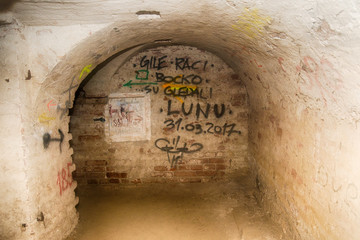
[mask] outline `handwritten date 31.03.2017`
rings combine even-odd
[[[241,131],[239,130],[235,130],[236,124],[234,123],[230,124],[226,123],[222,126],[218,126],[213,124],[213,123],[208,122],[204,125],[203,125],[199,123],[189,123],[187,124],[183,123],[183,119],[179,118],[178,120],[174,121],[173,119],[169,119],[164,121],[164,124],[166,124],[166,128],[167,130],[176,129],[177,131],[184,130],[189,132],[193,132],[196,134],[215,134],[227,136],[229,137],[233,134],[237,134],[241,135]]]

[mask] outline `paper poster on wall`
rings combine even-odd
[[[145,95],[135,94],[130,94],[113,94],[109,96],[109,100],[106,106],[106,112],[107,124],[105,132],[107,136],[110,140],[115,142],[132,141],[150,140],[151,131],[150,116],[150,100],[149,96]]]

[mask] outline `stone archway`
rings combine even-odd
[[[37,96],[31,116],[36,124],[32,125],[32,133],[37,136],[37,141],[32,143],[29,159],[37,159],[30,164],[36,170],[32,172],[34,177],[29,181],[37,181],[36,188],[32,189],[31,194],[34,198],[34,202],[45,216],[45,220],[59,212],[52,221],[53,225],[61,226],[60,232],[66,235],[72,230],[77,221],[75,205],[79,202],[74,193],[77,184],[72,179],[71,174],[75,167],[72,162],[73,151],[68,144],[72,137],[68,132],[69,122],[68,110],[72,108],[76,90],[80,84],[93,69],[114,54],[136,48],[156,45],[158,43],[163,44],[164,40],[175,44],[184,43],[192,45],[198,45],[205,49],[213,50],[217,49],[217,44],[221,44],[217,38],[211,39],[211,34],[204,35],[202,32],[189,34],[187,28],[201,29],[204,23],[188,22],[189,26],[181,29],[174,29],[175,21],[167,21],[163,20],[139,28],[137,22],[126,22],[116,23],[94,34],[72,50],[49,74],[42,84]],[[44,203],[38,196],[45,193],[52,197]],[[223,51],[222,56],[227,60],[232,58]],[[223,31],[223,26],[217,26],[218,31]],[[39,230],[45,234],[50,234],[46,231]],[[197,41],[201,37],[205,42]],[[40,170],[37,166],[43,166]],[[127,35],[121,34],[125,31]]]

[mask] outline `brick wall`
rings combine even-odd
[[[73,135],[72,146],[74,150],[73,160],[77,166],[74,177],[80,185],[87,184],[120,184],[154,182],[203,182],[221,179],[233,170],[249,167],[246,160],[247,150],[247,125],[248,115],[246,90],[241,81],[223,61],[209,53],[194,48],[182,46],[154,48],[138,54],[120,68],[115,60],[97,72],[81,91],[75,102],[71,118],[70,129]],[[113,136],[121,137],[121,132],[112,132],[111,127],[117,131],[119,126],[124,125],[124,134],[127,134],[126,127],[131,116],[123,118],[119,115],[127,113],[110,105],[109,99],[114,94],[136,94],[142,96],[150,96],[150,121],[151,135],[150,139],[141,139],[134,130],[134,140],[131,134],[123,141]],[[137,119],[143,119],[147,116],[141,116]]]

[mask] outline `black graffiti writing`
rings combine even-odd
[[[57,107],[57,111],[61,111],[61,115],[60,118],[61,120],[66,113],[67,113],[68,109],[70,109],[71,105],[70,102],[71,104],[71,90],[78,87],[78,84],[74,85],[73,84],[75,78],[74,76],[71,82],[70,87],[61,94],[64,94],[68,92],[68,100],[66,100],[65,105],[65,107],[63,108],[60,107],[60,103]]]
[[[45,133],[43,136],[43,143],[44,149],[47,149],[49,146],[51,142],[59,142],[59,148],[61,153],[62,151],[62,144],[64,139],[64,135],[62,131],[59,128],[58,130],[60,137],[58,138],[52,138],[50,134],[49,133]]]
[[[164,90],[164,94],[166,95],[173,96],[187,96],[192,95],[192,93],[197,89],[195,88],[185,87],[175,88],[171,86],[167,86]]]
[[[181,74],[174,77],[172,76],[166,76],[162,73],[158,72],[156,72],[156,81],[159,82],[171,83],[180,84],[190,84],[197,85],[202,83],[203,81],[202,77],[198,76],[200,75],[191,74],[187,75]]]
[[[150,60],[146,55],[142,57],[140,61],[140,67],[146,67],[146,69],[155,69],[159,70],[163,68],[167,67],[166,61],[164,60],[168,57],[166,55],[159,58],[155,57],[156,56],[152,56],[151,55]]]
[[[178,119],[178,120],[174,122],[174,120],[173,119],[169,119],[163,122],[168,125],[165,126],[169,129],[173,129],[176,126],[178,132],[180,130],[180,126],[183,119],[181,118]]]
[[[223,126],[219,126],[209,122],[206,123],[204,127],[201,123],[193,123],[183,124],[183,120],[184,119],[180,118],[178,120],[174,121],[173,119],[169,119],[164,121],[164,124],[166,124],[166,129],[170,130],[172,129],[176,129],[177,131],[184,130],[186,131],[195,133],[196,135],[209,133],[210,134],[214,134],[226,136],[230,137],[232,134],[236,134],[241,135],[241,131],[239,130],[235,130],[236,124],[234,123],[230,124],[226,122]]]
[[[94,123],[96,121],[102,122],[105,122],[106,120],[102,117],[98,118],[93,119]]]
[[[148,93],[152,92],[156,94],[159,92],[159,87],[157,86],[153,87],[155,86],[152,87],[150,86],[146,86],[144,89],[146,93]]]
[[[171,65],[169,64],[174,64],[175,66],[175,70],[196,70],[201,69],[205,72],[208,64],[208,61],[196,60],[191,60],[191,58],[187,57],[177,57],[173,60],[167,61],[168,56],[166,55],[160,57],[143,55],[140,60],[140,67],[146,68],[147,70],[150,69],[155,69],[160,70],[164,68],[166,68]],[[137,67],[137,64],[133,64],[134,67]],[[214,67],[213,63],[210,67]]]
[[[162,151],[166,152],[167,154],[168,161],[171,165],[171,169],[177,165],[178,161],[182,159],[183,158],[183,154],[187,154],[194,153],[200,151],[203,147],[204,146],[200,143],[193,143],[188,147],[187,148],[187,143],[183,143],[181,147],[179,143],[180,141],[180,135],[176,138],[172,139],[171,143],[168,139],[164,138],[160,138],[155,141],[155,146]]]
[[[217,126],[212,123],[206,123],[207,128],[208,127],[206,131],[207,133],[216,134],[220,134],[230,136],[234,133],[240,135],[241,135],[241,131],[239,130],[235,130],[236,124],[234,123],[230,124],[226,123],[222,126]]]
[[[225,112],[225,105],[223,104],[221,104],[221,111],[219,111],[219,107],[218,104],[215,104],[214,107],[214,113],[217,118],[219,118],[223,116]]]
[[[193,87],[189,87],[187,86],[175,88],[171,85],[164,88],[164,94],[168,96],[181,97],[190,97],[195,96],[198,98],[204,99],[208,99],[212,98],[212,88],[209,89],[208,93],[205,93],[205,91],[206,90]]]
[[[199,65],[201,64],[201,61],[196,61],[192,63],[190,62],[189,58],[176,58],[175,61],[176,70],[180,69],[181,70],[187,69],[190,70],[194,70],[199,69]],[[206,68],[207,61],[205,61],[203,68],[204,71]]]
[[[213,107],[211,104],[207,103],[205,107],[202,107],[199,102],[198,104],[197,102],[195,109],[196,107],[195,114],[197,119],[199,119],[201,115],[207,119],[209,117],[211,106],[213,109],[212,113],[213,112],[216,118],[218,118],[222,117],[225,113],[225,105],[221,103],[221,110],[219,110],[219,105],[214,103]],[[183,102],[181,108],[181,113],[185,115],[185,116],[189,115],[193,112],[194,104],[192,103],[191,102],[190,107],[186,108],[185,103],[186,102]],[[168,100],[168,104],[167,115],[180,114],[180,110],[173,110],[172,107],[172,100]]]
[[[175,146],[169,146],[171,145],[169,140],[165,138],[160,138],[155,141],[155,146],[159,149],[168,153],[185,153],[189,154],[190,153],[194,153],[200,151],[203,147],[203,145],[199,143],[195,143],[191,144],[189,148],[187,147],[187,143],[183,143],[183,145],[182,147],[178,147],[180,139],[180,136],[179,136],[175,139],[174,137],[173,141],[173,145]]]
[[[189,86],[180,87],[176,87],[169,85],[170,86],[163,85],[164,90],[163,91],[164,95],[168,96],[179,97],[195,97],[199,99],[211,99],[213,95],[213,89],[211,88],[187,87]],[[141,91],[146,93],[149,94],[149,93],[158,94],[160,89],[158,86],[146,86],[142,89],[136,89],[136,91]]]
[[[204,62],[203,71],[207,70],[206,69],[206,67],[208,63],[208,61],[206,61]]]

